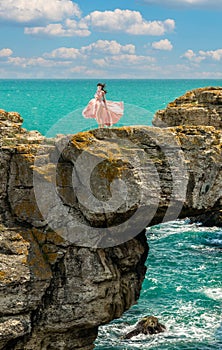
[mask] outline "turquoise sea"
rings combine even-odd
[[[20,113],[24,119],[24,127],[30,130],[34,129],[53,137],[56,133],[74,133],[91,128],[98,127],[93,119],[84,119],[81,115],[82,110],[91,98],[93,98],[98,80],[0,80],[0,108],[10,111],[16,111]],[[167,104],[190,89],[206,86],[222,86],[222,80],[106,80],[107,88],[107,99],[119,101],[124,101],[125,107],[125,113],[121,120],[119,125],[150,125],[155,111],[165,108]]]
[[[125,313],[122,318],[114,321],[108,325],[100,327],[99,336],[96,343],[96,350],[107,350],[111,349],[120,350],[148,349],[155,350],[222,350],[222,320],[221,316],[222,296],[222,230],[216,227],[210,228],[205,228],[195,224],[190,224],[186,219],[163,224],[147,229],[147,237],[150,249],[147,261],[147,272],[143,285],[143,289],[138,303]],[[166,326],[167,331],[161,334],[149,336],[139,335],[129,340],[121,340],[122,335],[132,330],[139,318],[147,315],[153,315],[158,317],[159,321]]]
[[[100,327],[95,350],[131,350],[135,349],[170,350],[222,350],[222,319],[221,315],[222,299],[222,229],[216,227],[206,228],[196,224],[189,224],[189,220],[180,220],[155,226],[147,229],[147,236],[150,248],[147,264],[147,271],[139,301],[119,319]],[[96,127],[94,120],[86,120],[81,115],[82,110],[95,93],[97,80],[0,80],[0,108],[9,111],[18,111],[24,119],[24,127],[30,130],[37,130],[48,136],[64,133],[74,133]],[[222,86],[222,80],[106,80],[108,93],[107,99],[125,102],[125,113],[119,125],[150,125],[154,114],[156,110],[165,108],[168,103],[193,88],[208,86]],[[121,336],[126,332],[132,329],[138,319],[146,315],[154,315],[166,326],[167,332],[158,335],[148,336],[138,336],[126,341],[121,340]]]

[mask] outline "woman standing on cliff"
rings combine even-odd
[[[88,104],[84,109],[82,113],[83,117],[88,118],[92,118],[96,119],[99,126],[99,128],[101,128],[105,126],[112,126],[112,125],[117,123],[123,114],[124,109],[124,105],[123,102],[118,102],[106,100],[105,96],[107,92],[105,89],[105,84],[101,83],[97,83],[97,90],[94,96],[94,98],[90,100]]]

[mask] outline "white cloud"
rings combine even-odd
[[[58,48],[49,53],[45,53],[44,56],[48,58],[56,59],[59,58],[67,60],[67,59],[71,60],[70,59],[84,58],[83,54],[81,54],[80,50],[75,48],[59,47],[61,48]]]
[[[199,55],[205,59],[208,58],[210,58],[216,61],[220,61],[222,58],[222,49],[218,49],[216,50],[204,51],[200,50],[199,53]]]
[[[9,57],[8,62],[8,63],[25,68],[29,66],[35,67],[33,66],[47,67],[66,66],[71,64],[73,62],[68,61],[64,62],[65,61],[57,61],[47,60],[41,57],[28,58],[20,57]]]
[[[87,46],[84,46],[79,49],[72,47],[61,47],[54,50],[48,53],[44,53],[44,57],[54,59],[60,58],[61,59],[78,59],[78,58],[82,59],[91,58],[95,56],[102,55],[119,55],[123,54],[134,55],[135,51],[135,46],[131,44],[123,45],[119,44],[117,41],[111,40],[112,41],[104,40],[99,40],[93,43],[92,43]]]
[[[200,73],[198,72],[197,74],[199,79],[200,78],[222,78],[222,72],[213,72],[205,71]]]
[[[105,12],[98,11],[94,11],[84,18],[84,21],[90,26],[97,30],[107,32],[112,31],[119,31],[135,35],[162,35],[168,31],[172,31],[175,27],[175,21],[171,19],[168,19],[164,21],[146,21],[142,16],[140,12],[136,11],[116,9],[113,11],[103,11]]]
[[[135,52],[135,46],[132,44],[122,45],[117,42],[118,41],[112,40],[111,41],[105,40],[99,40],[87,46],[81,48],[81,51],[84,52],[89,52],[101,54],[102,53],[106,54],[110,54],[114,55],[116,54],[125,53],[134,54]]]
[[[83,67],[96,67],[100,68],[105,67],[109,69],[112,67],[116,67],[119,69],[123,69],[127,66],[133,66],[148,65],[155,62],[155,58],[149,56],[137,55],[135,53],[135,46],[131,44],[122,45],[114,40],[109,41],[107,40],[99,40],[92,43],[87,46],[83,46],[79,48],[71,47],[60,47],[48,52],[44,53],[42,57],[34,57],[30,58],[22,57],[7,57],[7,63],[15,66],[19,66],[23,68],[32,67],[45,67],[68,66],[74,69],[83,69]],[[7,51],[9,55],[11,51]]]
[[[185,58],[192,62],[198,63],[202,61],[207,59],[207,58],[211,59],[215,61],[220,61],[222,58],[222,49],[216,49],[218,50],[213,50],[207,51],[199,50],[198,53],[196,53],[192,50],[187,50],[181,57]]]
[[[191,62],[195,63],[199,63],[205,59],[206,58],[197,55],[193,50],[190,49],[188,50],[180,57],[188,59]]]
[[[171,42],[167,39],[162,39],[164,40],[161,40],[157,42],[153,42],[152,45],[153,48],[158,50],[162,50],[171,51],[173,48],[173,46]]]
[[[175,7],[179,8],[184,7],[191,7],[198,8],[207,7],[211,7],[222,8],[222,4],[221,0],[167,0],[169,1],[163,0],[143,0],[143,3],[165,6],[170,7]]]
[[[0,57],[8,57],[12,55],[13,53],[14,52],[10,49],[8,48],[4,48],[0,50]]]
[[[23,23],[33,22],[38,21],[44,22],[51,21],[58,21],[75,16],[79,17],[81,14],[80,10],[77,4],[74,3],[70,0],[1,0],[0,5],[0,18],[5,21],[13,21]]]
[[[87,70],[87,66],[76,66],[72,68],[69,70],[73,73],[81,73],[86,71]]]
[[[172,19],[167,19],[163,21],[156,20],[152,21],[148,21],[142,17],[141,13],[138,11],[116,9],[113,11],[94,11],[77,21],[70,18],[75,15],[79,15],[80,12],[77,6],[76,11],[65,11],[59,16],[50,12],[47,14],[43,11],[42,16],[39,15],[40,19],[44,17],[45,21],[45,25],[39,25],[42,21],[38,21],[38,26],[28,27],[25,28],[25,34],[55,36],[65,37],[78,36],[86,36],[91,35],[90,28],[104,32],[124,32],[133,35],[149,35],[156,36],[165,34],[167,32],[173,31],[175,27],[175,21]],[[71,0],[50,0],[49,4],[53,2],[53,1],[57,3],[60,1],[68,6]],[[29,12],[30,21],[38,18],[33,11],[32,16]],[[46,0],[37,0],[36,1],[42,2]],[[72,3],[74,7],[78,5]],[[23,2],[28,0],[19,0]],[[46,23],[50,21],[52,23]]]
[[[128,65],[134,65],[134,69],[136,65],[147,64],[149,64],[155,62],[155,58],[149,56],[145,56],[132,54],[122,54],[118,55],[115,55],[107,57],[105,57],[101,59],[93,59],[93,63],[101,67],[116,66],[122,66],[124,67]]]
[[[87,27],[85,23],[81,22],[82,21],[78,22],[74,20],[67,19],[64,24],[59,23],[49,24],[46,26],[30,27],[26,27],[24,31],[25,34],[38,35],[56,36],[56,37],[60,36],[61,37],[82,36],[82,37],[87,36],[91,34]]]
[[[148,63],[155,62],[155,58],[148,56],[137,55],[121,54],[123,55],[113,56],[111,57],[111,61],[119,63],[131,64],[135,64]]]
[[[109,65],[108,59],[106,58],[102,58],[100,59],[94,59],[92,60],[94,64],[100,67],[108,67]]]
[[[79,65],[81,66],[76,66],[70,69],[69,70],[69,74],[72,73],[70,74],[74,73],[75,76],[80,74],[82,77],[82,74],[85,78],[85,76],[90,77],[102,77],[107,73],[103,70],[98,69],[98,70],[93,67],[93,69],[90,69],[90,68],[86,66],[83,66]]]

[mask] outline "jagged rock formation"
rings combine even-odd
[[[197,126],[201,125],[212,126],[221,129],[222,125],[222,87],[209,87],[207,88],[201,88],[190,91],[178,98],[168,104],[166,109],[157,111],[153,120],[153,125],[159,127],[167,127],[181,125],[192,125]]]
[[[163,324],[159,323],[159,319],[153,316],[145,316],[138,322],[133,330],[123,336],[123,339],[131,339],[131,338],[140,334],[149,335],[151,335],[164,332],[166,329],[166,328]]]
[[[1,218],[0,229],[0,334],[0,349],[56,349],[92,349],[99,325],[121,316],[138,298],[145,272],[145,264],[148,248],[144,232],[120,245],[104,249],[93,248],[90,244],[77,245],[70,242],[48,225],[37,205],[34,191],[33,174],[33,165],[43,184],[45,176],[50,186],[51,180],[52,168],[57,171],[58,184],[56,188],[63,199],[64,207],[70,207],[81,216],[84,222],[84,217],[78,208],[78,204],[72,191],[72,178],[70,170],[74,168],[69,161],[61,158],[57,165],[58,144],[53,140],[46,140],[37,132],[28,132],[21,128],[22,119],[19,114],[0,111],[0,130],[1,134],[0,167],[1,184],[0,191],[0,214]],[[49,203],[49,210],[53,207],[54,203]],[[44,196],[44,204],[47,205],[47,198]],[[79,234],[84,236],[81,227]]]
[[[149,225],[181,217],[221,211],[221,131],[211,126],[177,126],[165,129],[150,127],[128,127],[108,129],[99,129],[49,140],[36,132],[28,132],[21,128],[22,120],[18,114],[0,111],[0,175],[1,179],[0,198],[0,243],[0,348],[5,350],[32,349],[92,349],[99,325],[118,317],[138,299],[145,272],[145,263],[148,251],[144,228]]]
[[[191,91],[187,91],[184,95],[177,98],[172,102],[167,105],[166,109],[157,111],[152,122],[154,126],[163,128],[183,125],[200,127],[201,126],[212,126],[221,131],[222,123],[222,87],[214,87],[199,88]],[[222,226],[222,208],[220,208],[220,199],[217,206],[218,210],[212,210],[212,208],[199,215],[195,216],[190,219],[194,222],[201,222],[206,226]],[[208,189],[207,184],[205,189]]]

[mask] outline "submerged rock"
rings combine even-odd
[[[135,329],[123,336],[123,339],[131,339],[131,338],[140,334],[149,335],[157,334],[165,331],[167,329],[166,328],[163,324],[159,323],[158,318],[153,316],[146,316],[140,320],[136,325]]]
[[[222,225],[222,208],[217,209],[219,210],[215,210],[207,211],[201,215],[198,215],[190,218],[190,222],[193,223],[199,223],[206,227],[210,227],[217,226],[221,227]]]

